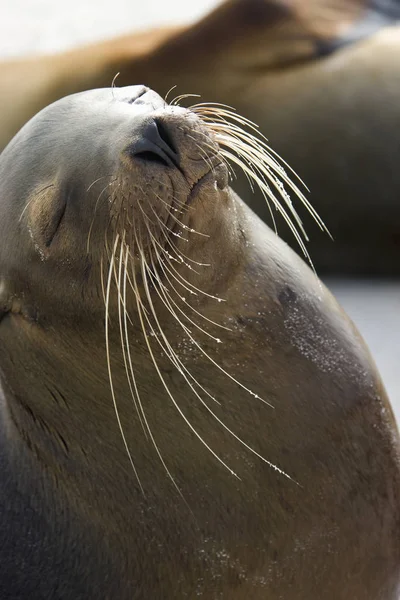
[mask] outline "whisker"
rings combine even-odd
[[[210,319],[198,311],[191,305],[187,301],[185,297],[181,296],[171,281],[164,267],[164,262],[160,253],[155,249],[157,256],[157,261],[163,273],[163,275],[166,280],[181,301],[199,316],[207,321],[211,324],[218,327],[228,331],[232,331],[231,329],[225,326]],[[153,243],[160,247],[161,252],[165,251],[164,250],[155,237],[150,233]],[[160,285],[164,287],[161,281]],[[217,338],[213,338],[217,341]]]
[[[115,393],[112,374],[110,353],[109,332],[109,315],[110,293],[111,284],[114,266],[115,255],[118,245],[120,242],[120,237],[118,233],[115,238],[113,249],[113,253],[110,259],[109,271],[108,276],[106,291],[105,316],[105,340],[106,346],[107,366],[110,386],[112,399],[115,413],[118,425],[125,448],[130,462],[143,495],[145,496],[144,490],[143,488],[129,448],[121,421]]]
[[[202,97],[198,94],[182,94],[177,96],[170,102],[171,107],[172,106],[177,105],[184,99],[191,97]]]
[[[96,214],[98,206],[98,204],[102,195],[109,186],[117,180],[115,178],[114,181],[109,181],[99,194],[94,207],[93,214],[93,215],[89,229],[87,241],[87,252],[89,255],[90,247],[90,241],[93,227]],[[108,176],[105,176],[100,178],[91,184],[88,189],[87,192],[90,190],[93,185],[102,179]]]
[[[178,305],[172,298],[168,292],[167,288],[162,283],[154,274],[151,274],[151,278],[154,283],[158,283],[160,287],[169,297],[169,298],[172,303],[185,318],[195,327],[205,335],[209,337],[218,343],[221,343],[221,340],[205,330],[189,317]],[[154,262],[152,262],[153,269],[153,273],[156,272]],[[158,289],[156,285],[154,286],[158,294]],[[161,259],[160,255],[156,255],[158,259]],[[159,260],[158,263],[161,267],[161,263]],[[176,314],[174,314],[174,318],[176,318]]]
[[[145,428],[139,408],[137,399],[138,393],[133,369],[131,361],[129,359],[129,370],[128,367],[128,356],[130,359],[130,349],[128,335],[128,333],[126,299],[126,261],[124,261],[125,255],[129,256],[129,248],[125,243],[125,231],[121,241],[119,263],[117,288],[118,298],[118,307],[119,325],[121,341],[121,347],[126,374],[130,391],[138,417],[144,432],[147,438],[147,432]],[[123,291],[121,296],[121,290],[122,268],[124,264]]]
[[[113,99],[115,99],[114,93],[115,83],[116,80],[120,74],[120,72],[118,72],[114,77],[111,84],[111,88]]]
[[[154,366],[164,388],[170,397],[173,398],[173,397],[162,375],[152,349],[146,330],[143,317],[146,317],[146,312],[142,312],[142,301],[139,293],[136,297],[136,302],[138,314],[144,339],[150,356]],[[179,494],[187,505],[186,501],[165,462],[150,430],[149,429],[149,434],[156,451],[163,466],[168,476]],[[146,275],[146,271],[140,246],[136,234],[135,236],[137,246],[142,257],[141,264],[141,268],[142,278],[145,285],[147,299],[148,297],[148,289]],[[132,278],[135,288],[138,289],[135,270],[136,269],[132,268]],[[147,316],[147,322],[155,336],[155,332]],[[158,340],[157,336],[154,337]],[[151,309],[152,302],[150,306]]]
[[[198,235],[201,236],[209,238],[209,235],[202,232],[200,232],[190,227],[183,223],[174,215],[170,214],[170,217],[179,225],[185,230]],[[161,224],[166,228],[172,233],[175,233],[170,229],[169,229],[156,213],[154,213]],[[159,194],[155,194],[158,199],[160,199],[158,195]]]
[[[177,87],[177,84],[174,85],[169,89],[164,98],[164,100],[167,104],[167,100],[169,95],[172,91],[173,90]]]
[[[295,194],[316,222],[319,227],[330,235],[324,223],[310,203],[298,187],[288,176],[282,165],[286,165],[305,188],[304,183],[285,161],[274,151],[270,148],[265,137],[259,131],[258,126],[248,119],[237,114],[231,106],[215,103],[196,103],[189,109],[201,119],[216,141],[220,146],[220,153],[226,159],[240,168],[249,180],[259,187],[268,205],[275,229],[276,225],[268,200],[270,200],[286,222],[305,256],[313,269],[312,262],[302,238],[307,240],[307,236],[299,216],[285,188],[284,184]],[[285,203],[291,213],[292,219],[283,207],[278,197]],[[276,191],[276,195],[267,183],[267,180]]]

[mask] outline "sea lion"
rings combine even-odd
[[[273,146],[299,174],[311,190],[313,203],[330,230],[335,242],[322,235],[306,221],[310,237],[310,249],[318,272],[390,276],[399,275],[400,219],[398,164],[400,157],[395,132],[400,122],[399,92],[400,84],[400,28],[394,25],[400,18],[400,3],[396,0],[317,0],[312,2],[275,0],[232,0],[222,3],[209,15],[194,25],[159,29],[130,35],[58,55],[11,61],[0,66],[2,93],[0,99],[1,112],[0,145],[4,145],[30,117],[47,104],[65,95],[86,89],[109,86],[118,72],[118,85],[129,85],[141,80],[164,95],[174,85],[178,93],[190,91],[201,95],[204,100],[228,104],[258,124]],[[261,196],[250,194],[243,176],[233,187],[270,226],[272,221]],[[280,235],[292,242],[278,216],[277,225]]]
[[[227,147],[239,145],[235,121],[202,105],[187,110],[171,105],[144,86],[94,90],[63,99],[43,110],[21,130],[0,156],[0,272],[1,492],[0,595],[3,600],[21,598],[99,599],[200,598],[311,600],[397,600],[400,583],[400,503],[399,437],[388,400],[368,350],[348,318],[310,268],[253,213],[228,186]],[[239,146],[254,163],[256,143],[245,137]],[[251,176],[260,178],[260,161]],[[292,205],[281,189],[282,204]],[[274,168],[272,156],[264,158]]]

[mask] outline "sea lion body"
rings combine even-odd
[[[138,87],[97,90],[72,96],[45,109],[23,128],[0,157],[0,281],[1,497],[0,598],[127,598],[202,598],[310,600],[397,600],[400,580],[399,438],[390,405],[370,355],[355,328],[316,276],[227,186],[227,173],[215,141],[199,118],[184,109],[167,106],[154,92]]]
[[[66,95],[86,89],[109,86],[117,72],[119,86],[142,81],[164,95],[175,85],[178,93],[200,94],[203,100],[219,102],[232,106],[259,125],[274,149],[284,157],[311,189],[313,204],[330,230],[335,242],[310,227],[310,250],[319,273],[395,276],[399,274],[399,183],[397,173],[399,149],[395,132],[400,121],[399,95],[400,9],[397,1],[352,2],[298,1],[291,3],[267,0],[231,0],[220,5],[209,15],[195,25],[160,29],[131,35],[53,56],[11,61],[0,66],[2,83],[0,144],[4,146],[25,122],[44,106]],[[239,195],[272,227],[272,221],[261,194],[249,194],[246,181],[243,176],[234,186]],[[278,233],[297,248],[278,216]],[[182,64],[182,56],[191,56],[188,65]]]

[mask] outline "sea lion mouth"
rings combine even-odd
[[[228,171],[224,163],[220,160],[215,166],[211,167],[209,171],[202,176],[192,185],[187,198],[186,204],[190,206],[193,202],[201,189],[205,186],[214,184],[215,188],[219,190],[223,190],[228,187],[229,183],[228,178]]]

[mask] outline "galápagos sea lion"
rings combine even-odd
[[[252,166],[251,178],[267,177],[296,223],[291,201],[276,181],[286,173],[248,135],[241,138],[233,117],[202,105],[189,110],[169,105],[143,86],[92,91],[65,98],[41,112],[21,130],[0,156],[0,281],[1,489],[0,598],[99,599],[199,598],[311,600],[397,600],[400,582],[400,506],[399,437],[387,397],[368,352],[351,322],[310,269],[229,189],[226,159],[234,149]]]
[[[313,204],[329,227],[335,243],[307,224],[310,237],[309,248],[318,272],[389,276],[400,275],[400,215],[398,166],[400,153],[396,132],[400,123],[399,91],[400,87],[400,28],[395,25],[400,18],[400,3],[396,0],[317,0],[312,2],[276,0],[231,0],[220,4],[215,11],[194,25],[160,29],[131,35],[53,56],[11,61],[0,66],[2,93],[0,99],[1,114],[0,143],[3,147],[26,121],[47,104],[68,94],[97,87],[108,87],[116,74],[120,73],[118,85],[129,85],[141,80],[164,95],[175,84],[179,92],[201,93],[203,99],[229,104],[258,124],[273,146],[300,175],[311,191]],[[233,186],[243,198],[270,226],[272,222],[261,196],[249,194],[246,181],[242,178]],[[277,221],[279,233],[292,243],[278,216]]]

